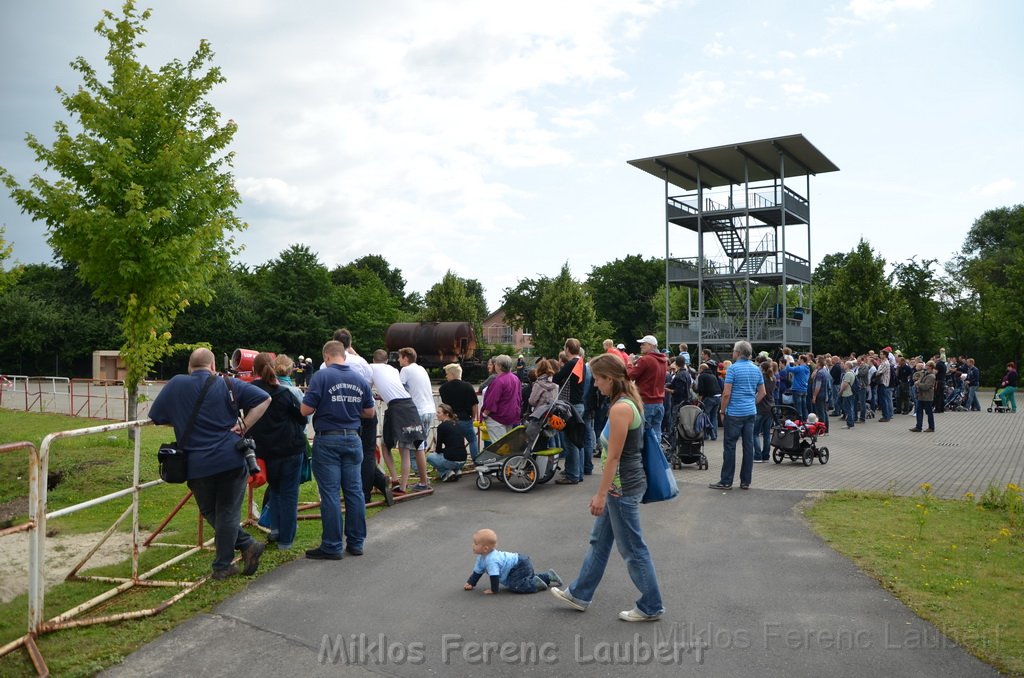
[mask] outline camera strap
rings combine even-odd
[[[178,445],[182,450],[186,450],[186,443],[189,438],[193,428],[201,405],[209,389],[216,378],[216,374],[211,374],[204,384],[195,403],[185,429],[182,439],[178,441]]]
[[[231,408],[235,412],[237,420],[241,429],[243,438],[246,433],[246,428],[243,415],[242,417],[241,409],[237,403],[231,381],[229,377],[225,375],[224,380],[227,387]]]

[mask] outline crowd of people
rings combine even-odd
[[[729,360],[717,361],[706,348],[695,361],[684,343],[673,358],[652,334],[638,339],[636,353],[606,339],[598,356],[588,361],[579,339],[567,338],[558,358],[538,358],[528,367],[524,356],[495,355],[488,363],[489,376],[478,388],[463,380],[462,365],[446,364],[436,400],[429,376],[412,347],[398,350],[398,368],[388,363],[388,353],[377,349],[368,363],[353,347],[351,334],[342,328],[325,345],[319,371],[303,356],[296,365],[287,356],[259,353],[254,362],[254,382],[217,376],[212,352],[202,348],[192,354],[188,374],[176,377],[161,391],[149,413],[154,422],[173,425],[180,445],[189,452],[188,482],[203,517],[215,530],[214,579],[255,573],[265,546],[240,528],[237,521],[249,472],[243,457],[250,437],[267,472],[264,515],[270,543],[289,550],[296,535],[298,497],[309,424],[314,429],[310,470],[320,492],[321,542],[305,556],[322,561],[362,555],[367,534],[366,507],[376,490],[390,506],[400,495],[431,490],[429,469],[443,482],[456,481],[481,450],[530,417],[546,416],[560,402],[574,427],[551,432],[547,445],[563,449],[562,473],[554,483],[573,486],[594,473],[594,456],[604,456],[601,477],[589,507],[597,522],[579,576],[566,587],[552,572],[535,575],[525,556],[496,551],[492,533],[477,532],[473,551],[483,557],[466,586],[471,589],[484,570],[491,575],[491,591],[516,572],[517,590],[549,589],[562,602],[582,612],[590,604],[614,542],[625,555],[629,574],[642,594],[635,607],[619,614],[625,621],[649,621],[663,614],[654,566],[640,530],[639,501],[646,486],[640,461],[644,431],[654,431],[671,444],[678,409],[698,402],[708,416],[707,439],[723,436],[723,465],[714,490],[733,489],[737,444],[743,443],[738,486],[750,489],[753,464],[769,460],[772,427],[784,420],[833,422],[851,429],[869,422],[889,423],[898,415],[914,415],[913,432],[935,432],[935,415],[950,409],[979,411],[980,372],[973,359],[945,355],[907,357],[889,347],[846,356],[801,354],[784,347],[772,355],[764,350],[755,356],[749,342],[736,342]],[[1017,370],[1011,361],[996,394],[1008,411],[1016,412]],[[384,472],[377,462],[378,440],[383,440]],[[242,552],[242,568],[233,564],[235,551]],[[305,389],[294,382],[301,366]],[[398,468],[390,452],[399,450]]]
[[[973,358],[947,357],[944,348],[929,358],[921,355],[908,357],[888,346],[879,350],[845,355],[795,353],[786,346],[773,356],[763,350],[752,361],[762,369],[769,407],[762,408],[767,418],[776,406],[789,407],[795,419],[805,420],[813,413],[816,419],[828,423],[834,419],[849,429],[873,419],[880,423],[890,422],[898,415],[914,415],[917,424],[909,430],[916,432],[934,432],[934,415],[948,410],[977,411],[982,410],[978,395],[982,376]],[[717,419],[726,373],[732,361],[715,361],[706,350],[696,367],[690,363],[686,345],[682,344],[678,355],[671,365],[667,385],[673,410],[682,402],[699,402],[714,423]],[[1015,364],[1010,362],[995,395],[1011,413],[1016,411],[1015,394],[1018,377]],[[712,429],[706,436],[714,440],[718,433]],[[928,428],[922,428],[925,416],[928,420]]]

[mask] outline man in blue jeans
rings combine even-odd
[[[749,489],[752,478],[754,440],[753,427],[756,414],[756,405],[765,395],[765,389],[760,370],[751,360],[752,348],[749,342],[740,341],[735,344],[733,351],[734,363],[727,370],[722,398],[721,414],[724,423],[723,464],[719,482],[710,484],[709,488],[721,490],[732,490],[735,469],[736,441],[742,437],[743,455],[740,473],[740,489]]]
[[[345,346],[339,341],[328,341],[323,348],[325,367],[314,374],[302,403],[301,412],[305,417],[314,414],[313,473],[318,485],[321,503],[322,537],[320,546],[306,551],[306,558],[324,560],[338,560],[342,558],[343,534],[347,553],[362,556],[366,530],[366,518],[361,476],[362,446],[360,435],[361,419],[374,417],[374,403],[370,387],[363,376],[345,364],[346,354]],[[344,495],[346,518],[342,517],[339,493]]]
[[[980,370],[976,366],[974,358],[968,358],[967,361],[968,368],[967,373],[967,379],[968,393],[966,399],[966,405],[969,411],[981,411],[980,403],[977,397],[977,392],[980,385]]]

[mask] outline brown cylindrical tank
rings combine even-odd
[[[385,335],[385,344],[388,351],[393,352],[405,347],[411,347],[417,351],[417,362],[425,367],[434,367],[453,362],[460,362],[473,356],[476,348],[476,338],[471,322],[421,322],[419,323],[396,323],[389,326]]]

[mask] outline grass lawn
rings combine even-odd
[[[921,616],[982,660],[1011,675],[1024,676],[1024,617],[1021,607],[1024,597],[1024,503],[1020,489],[1013,485],[1002,488],[990,488],[980,499],[969,495],[962,500],[939,500],[930,495],[926,484],[917,497],[898,497],[875,493],[841,492],[826,496],[805,512],[814,528],[831,546],[852,560]]]
[[[245,588],[254,578],[236,577],[222,582],[208,582],[160,614],[145,619],[59,631],[41,636],[38,643],[53,676],[90,676],[111,665],[160,634]],[[57,441],[50,452],[50,472],[60,471],[63,479],[49,494],[49,511],[130,486],[133,466],[133,449],[124,431]],[[64,416],[0,410],[0,444],[24,440],[39,444],[47,433],[100,425],[105,422]],[[27,452],[20,451],[0,456],[0,508],[17,514],[8,521],[16,525],[28,519],[23,508],[27,494]],[[103,532],[131,504],[128,496],[47,523],[49,535]],[[140,532],[147,536],[187,492],[185,485],[162,485],[143,491],[140,508]],[[64,582],[46,591],[44,619],[48,619],[113,587],[95,582]],[[320,521],[301,520],[292,550],[285,552],[268,547],[256,576],[303,555],[304,550],[319,545]],[[135,590],[105,603],[84,615],[102,615],[151,607],[178,592],[177,588]],[[27,621],[27,595],[22,595],[0,606],[0,646],[25,634]],[[191,500],[171,523],[159,541],[194,544],[197,538],[198,511]],[[141,479],[145,481],[157,478],[156,451],[160,443],[174,438],[169,427],[143,428]],[[194,580],[208,574],[213,553],[197,554],[155,576],[164,580]],[[36,672],[23,649],[0,658],[0,676],[34,676]],[[181,551],[173,548],[153,548],[143,552],[140,567],[144,571]],[[88,574],[130,577],[130,559],[121,564],[88,570]],[[317,501],[315,482],[302,485],[299,501]],[[69,569],[84,553],[67,554]],[[124,532],[130,531],[130,518],[125,521]],[[22,535],[3,539],[25,539]],[[213,536],[207,527],[205,538]],[[367,511],[372,516],[379,508]]]

